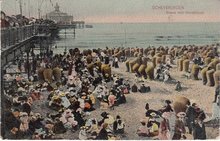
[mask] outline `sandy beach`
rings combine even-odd
[[[151,92],[144,94],[138,93],[140,92],[135,93],[131,93],[126,95],[127,103],[116,107],[114,110],[100,110],[99,105],[96,105],[96,110],[91,112],[91,115],[85,118],[91,118],[96,117],[94,118],[101,119],[100,114],[105,111],[109,113],[113,116],[120,115],[125,122],[126,126],[125,129],[126,135],[121,139],[139,139],[143,140],[148,139],[153,139],[146,137],[139,137],[136,133],[137,128],[140,124],[140,120],[145,117],[145,110],[144,108],[146,103],[149,103],[151,109],[160,109],[166,99],[173,101],[179,96],[183,96],[188,98],[192,101],[197,103],[206,113],[210,117],[212,113],[212,103],[214,96],[214,88],[203,85],[201,80],[197,80],[199,81],[184,78],[182,73],[178,71],[175,65],[174,65],[170,72],[173,79],[181,81],[183,88],[183,90],[179,92],[175,91],[175,84],[166,84],[162,82],[156,81],[151,81],[147,80],[144,84],[151,87]],[[40,112],[43,116],[47,113],[53,113],[54,111],[46,107],[46,101],[47,95],[44,95],[44,100],[39,101],[35,101],[33,105],[33,112]],[[125,79],[129,79],[131,86],[134,82],[134,74],[127,72],[125,72],[126,68],[124,63],[119,63],[120,68],[112,68],[113,73],[116,74],[122,75]],[[74,139],[78,139],[79,130],[74,133],[70,131],[65,132],[67,133],[56,135],[56,138]],[[219,134],[219,128],[206,127],[207,137],[208,139],[212,139],[216,138]],[[193,139],[192,135],[186,134],[187,139]]]

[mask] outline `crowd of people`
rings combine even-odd
[[[4,138],[11,139],[54,139],[57,134],[62,134],[68,131],[74,132],[79,131],[78,138],[82,140],[89,139],[98,139],[102,140],[113,139],[119,139],[120,135],[124,135],[126,131],[125,129],[126,123],[120,115],[114,117],[110,114],[106,112],[102,112],[100,116],[101,120],[89,117],[98,107],[104,111],[108,109],[113,110],[118,106],[127,102],[126,98],[126,94],[138,92],[143,93],[151,92],[151,88],[142,83],[139,89],[136,83],[131,86],[130,81],[117,74],[113,74],[108,70],[112,68],[110,63],[112,59],[112,66],[117,69],[120,67],[118,62],[124,60],[116,57],[112,58],[106,53],[99,50],[94,50],[89,53],[80,51],[76,48],[62,54],[54,54],[51,52],[43,57],[36,56],[29,66],[23,68],[29,67],[32,74],[29,79],[24,75],[6,75],[4,80],[12,80],[8,87],[4,92],[5,98],[4,116],[2,117],[4,133]],[[140,121],[140,126],[137,130],[137,135],[143,137],[155,138],[160,140],[169,139],[186,139],[185,135],[187,132],[185,126],[188,127],[188,133],[192,135],[194,139],[206,139],[206,132],[204,122],[206,116],[203,110],[195,103],[188,103],[185,111],[176,113],[173,108],[171,100],[165,100],[165,106],[160,109],[150,109],[148,102],[145,107],[146,111],[144,119]],[[156,72],[156,79],[162,78],[165,83],[170,77],[169,71],[170,65],[159,66]],[[53,112],[42,115],[42,113],[37,112],[33,109],[35,101],[43,101],[49,110]],[[47,76],[42,79],[39,70],[52,70],[59,67],[60,72],[50,78]],[[27,64],[21,60],[17,60],[18,70],[22,70],[21,64]],[[216,97],[214,102],[219,103],[219,87],[216,91]],[[176,88],[177,91],[181,90],[181,85],[178,80]]]
[[[140,136],[147,137],[151,137],[155,139],[166,140],[175,140],[186,139],[186,135],[187,133],[192,135],[194,140],[195,139],[206,139],[206,132],[204,122],[206,116],[203,110],[199,108],[197,104],[195,103],[190,104],[189,102],[185,112],[181,112],[175,113],[171,105],[172,102],[169,100],[165,100],[165,106],[160,109],[154,110],[155,109],[150,109],[148,102],[145,107],[146,111],[145,116],[148,117],[143,119],[140,121],[140,125],[141,124],[137,130],[137,134]],[[176,121],[172,123],[171,124],[172,120]],[[186,127],[188,127],[188,133],[186,128]]]
[[[110,72],[106,78],[106,74],[101,69],[97,62],[101,62],[108,66],[111,58],[106,55],[103,59],[99,52],[92,58],[87,58],[77,49],[74,50],[70,50],[70,52],[58,55],[49,54],[42,59],[38,56],[32,63],[30,69],[33,75],[28,79],[21,75],[5,76],[6,80],[12,79],[11,84],[5,94],[8,97],[12,112],[9,108],[4,117],[11,117],[9,118],[4,118],[5,121],[5,138],[20,139],[18,138],[41,139],[50,139],[56,134],[64,133],[68,130],[75,131],[80,129],[79,138],[82,139],[90,139],[85,134],[91,133],[94,139],[96,138],[101,139],[106,139],[111,136],[113,137],[115,133],[123,133],[124,123],[119,115],[115,118],[114,118],[105,112],[101,114],[104,120],[97,122],[97,119],[91,119],[91,124],[87,118],[95,108],[114,110],[115,106],[126,103],[126,98],[125,94],[129,94],[130,86],[129,82],[119,75],[111,75]],[[42,81],[37,74],[39,69],[51,69],[59,66],[61,70],[60,78],[58,80],[56,75],[51,80],[47,77]],[[55,113],[48,113],[45,118],[40,114],[33,111],[32,107],[34,102],[44,99],[46,96],[46,105]],[[88,67],[89,63],[94,63],[92,70]],[[17,70],[22,70],[21,65],[19,65]],[[106,129],[109,129],[105,135]],[[24,64],[26,63],[24,62],[19,64]],[[6,126],[6,125],[10,124],[10,126]]]

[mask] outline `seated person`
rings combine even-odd
[[[182,90],[181,84],[180,81],[178,81],[175,87],[175,90],[178,91]]]
[[[133,92],[137,92],[138,90],[138,88],[136,84],[134,84],[131,88],[132,93]]]
[[[141,121],[141,126],[138,128],[137,133],[140,137],[141,136],[147,137],[149,135],[149,131],[145,121]]]
[[[117,104],[115,105],[126,103],[126,98],[124,94],[123,93],[119,94],[119,97],[117,99]]]
[[[159,133],[159,125],[160,123],[156,121],[155,117],[158,116],[154,113],[151,113],[151,117],[149,118],[147,126],[149,130],[149,136],[152,136],[153,137],[158,135]]]
[[[93,132],[98,133],[99,132],[98,125],[97,121],[94,119],[91,120],[92,123],[90,127],[87,131],[89,133],[95,133]]]
[[[114,133],[123,134],[124,133],[124,129],[125,125],[123,121],[122,121],[120,116],[116,116],[116,119],[114,123],[113,124],[113,129]]]
[[[143,83],[139,90],[140,93],[146,93],[150,91],[150,87],[148,86],[147,88]]]
[[[100,109],[108,109],[109,106],[108,103],[107,99],[102,99],[100,103]]]
[[[169,100],[165,100],[165,104],[166,104],[163,108],[159,110],[159,113],[160,111],[162,116],[162,112],[163,113],[166,112],[173,112],[173,110],[170,104],[171,104],[171,101]]]
[[[153,113],[157,113],[155,114],[159,115],[159,112],[155,110],[149,108],[149,104],[147,102],[145,107],[146,111],[145,116],[147,117],[151,117],[152,112]]]

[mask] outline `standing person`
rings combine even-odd
[[[175,140],[180,140],[182,136],[182,134],[186,134],[184,133],[186,132],[185,128],[184,119],[186,115],[184,112],[179,112],[177,115],[178,119],[175,121],[175,124],[174,135],[172,139]],[[184,138],[186,137],[183,135]]]
[[[193,103],[191,107],[190,103],[190,101],[187,105],[186,114],[186,121],[189,132],[189,134],[192,134],[192,125],[194,124],[196,112],[194,106],[197,104]]]
[[[205,140],[206,138],[206,133],[205,126],[203,121],[203,117],[201,116],[199,116],[195,123],[193,127],[193,135],[194,139]]]
[[[115,57],[111,58],[113,59],[112,62],[112,67],[115,67]]]
[[[115,68],[119,68],[118,62],[118,58],[116,56],[114,59],[114,66]]]
[[[165,111],[162,115],[162,119],[163,118],[161,122],[160,121],[159,135],[158,134],[159,140],[169,140],[170,138],[170,129],[169,122],[168,117],[169,119],[169,114],[166,112]]]
[[[215,90],[215,95],[213,103],[216,103],[217,99],[217,98],[220,94],[220,84],[218,84]]]

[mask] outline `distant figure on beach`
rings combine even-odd
[[[138,90],[138,88],[136,84],[133,84],[131,88],[132,93],[133,92],[137,92]]]
[[[175,90],[178,91],[182,90],[182,87],[180,81],[178,81],[175,87]]]
[[[139,90],[140,93],[146,93],[151,91],[149,86],[146,87],[143,83]]]
[[[216,103],[217,98],[220,94],[220,84],[216,87],[215,91],[215,95],[213,103]]]

